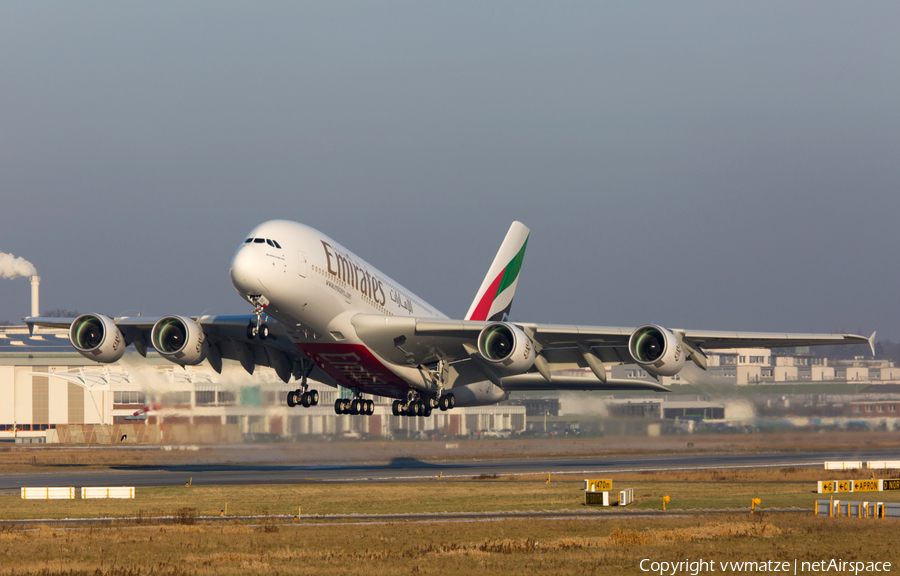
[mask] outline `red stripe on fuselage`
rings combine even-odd
[[[296,343],[297,348],[322,370],[342,385],[349,388],[357,388],[367,393],[391,397],[400,397],[410,388],[409,384],[385,367],[369,350],[366,346],[359,344],[323,343]]]

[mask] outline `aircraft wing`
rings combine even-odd
[[[351,319],[358,335],[366,345],[385,359],[398,364],[417,365],[442,361],[453,362],[471,359],[480,332],[489,322],[440,319],[410,318],[360,314]],[[512,322],[535,342],[538,358],[533,369],[547,380],[546,374],[570,369],[591,368],[595,374],[605,371],[606,366],[635,363],[628,350],[628,341],[635,328],[578,326],[574,325],[555,325]],[[691,353],[696,352],[701,357],[703,349],[766,348],[851,344],[868,344],[873,347],[874,334],[869,338],[853,335],[734,332],[669,329]],[[504,386],[513,383],[516,376],[503,377]],[[554,374],[552,378],[554,383],[562,379]]]
[[[290,340],[281,325],[271,318],[267,321],[271,333],[266,340],[247,338],[247,325],[257,318],[253,315],[235,316],[210,316],[192,317],[203,329],[209,344],[208,362],[213,369],[221,374],[223,358],[238,361],[247,372],[252,374],[256,366],[272,367],[284,382],[289,382],[292,376],[302,375],[302,367],[308,360]],[[112,319],[124,337],[127,344],[133,344],[138,352],[145,357],[148,349],[152,350],[151,333],[153,326],[161,318],[147,317],[123,317]],[[30,330],[35,326],[59,328],[69,328],[76,318],[29,317],[24,319]],[[338,385],[332,378],[316,367],[308,377],[332,386]]]

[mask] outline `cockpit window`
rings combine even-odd
[[[264,243],[265,241],[265,239],[261,238],[256,238],[252,241],[254,241],[254,243]]]
[[[276,248],[281,249],[282,249],[278,242],[273,240],[272,242],[273,242]]]
[[[253,238],[250,238],[246,239],[244,243],[249,243],[253,242]]]
[[[273,241],[269,239],[265,239],[266,243],[271,246],[274,247]]]

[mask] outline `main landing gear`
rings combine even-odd
[[[289,407],[299,406],[308,407],[317,405],[319,401],[319,394],[317,390],[308,390],[307,380],[309,375],[314,367],[313,363],[304,359],[305,366],[302,374],[300,388],[296,390],[287,392],[287,403]]]
[[[430,397],[423,399],[416,392],[411,392],[406,401],[396,400],[392,403],[392,412],[394,416],[405,416],[426,417],[430,416],[434,408],[440,408],[441,412],[451,409],[455,406],[455,397],[451,394],[442,395],[440,399]]]
[[[446,411],[454,408],[456,404],[455,397],[453,394],[446,394],[442,395],[439,401],[439,407],[441,411]]]
[[[268,300],[264,296],[257,295],[250,296],[250,300],[254,307],[253,311],[256,316],[256,322],[251,321],[248,326],[247,331],[247,338],[251,340],[258,336],[262,340],[266,340],[269,335],[269,327],[264,323],[262,323],[262,318],[265,308],[268,304]]]
[[[367,400],[360,398],[351,399],[336,399],[334,407],[335,413],[341,415],[349,414],[350,415],[365,415],[370,416],[374,414],[374,402],[371,400]]]
[[[298,389],[287,393],[287,402],[289,407],[299,406],[308,407],[317,405],[319,401],[319,394],[317,390],[305,391]]]

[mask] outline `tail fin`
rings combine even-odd
[[[466,316],[466,320],[504,320],[508,317],[530,232],[529,228],[516,220],[511,226]]]

